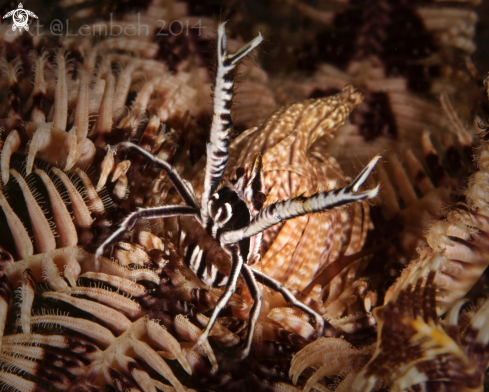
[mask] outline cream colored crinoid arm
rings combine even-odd
[[[433,250],[441,252],[443,256],[443,261],[441,265],[438,281],[440,293],[437,297],[438,313],[443,313],[458,300],[464,297],[480,277],[489,264],[489,256],[487,236],[489,228],[489,133],[486,129],[481,139],[481,145],[478,149],[476,156],[476,162],[479,170],[469,177],[467,187],[464,192],[469,211],[462,209],[455,209],[450,211],[445,219],[437,221],[430,229],[427,238],[427,242]]]

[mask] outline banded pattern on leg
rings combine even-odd
[[[301,196],[269,205],[262,211],[266,199],[262,160],[260,154],[255,155],[252,165],[236,170],[236,177],[217,191],[225,171],[229,155],[228,149],[232,133],[231,109],[233,96],[233,72],[236,64],[263,41],[261,34],[232,54],[228,54],[224,23],[218,27],[218,48],[217,71],[214,93],[214,114],[207,151],[204,186],[199,205],[191,184],[183,179],[171,164],[153,155],[140,146],[125,141],[117,145],[132,150],[159,169],[165,171],[169,180],[186,204],[149,207],[132,213],[122,222],[120,226],[96,251],[96,264],[108,246],[133,228],[137,219],[154,219],[191,216],[196,222],[182,218],[179,222],[179,247],[184,260],[199,279],[206,284],[214,286],[226,285],[201,335],[196,341],[194,349],[208,344],[207,339],[221,311],[228,303],[235,292],[239,275],[243,276],[253,301],[251,310],[249,327],[241,354],[241,359],[248,355],[262,303],[262,295],[255,279],[257,275],[264,284],[281,293],[286,300],[315,319],[317,334],[322,335],[325,324],[321,316],[300,301],[280,282],[254,270],[249,267],[258,261],[263,231],[279,222],[312,213],[320,212],[358,201],[370,199],[377,195],[379,187],[363,192],[358,192],[359,188],[366,180],[381,156],[375,157],[364,169],[351,184],[339,189],[320,192],[308,197]],[[335,119],[334,124],[338,125],[361,100],[361,95],[354,88],[345,88],[339,100],[350,102],[340,106],[329,105],[325,110]],[[316,137],[323,133],[319,128]]]
[[[322,336],[324,329],[324,321],[321,315],[314,311],[306,305],[296,299],[296,298],[283,284],[255,269],[251,268],[254,276],[258,282],[263,284],[277,292],[281,293],[288,303],[301,310],[307,314],[315,320],[318,336]]]
[[[168,174],[168,178],[179,194],[188,206],[197,209],[200,207],[191,185],[186,180],[182,179],[176,170],[167,162],[154,156],[140,146],[130,142],[121,142],[113,148],[123,147],[134,151],[149,161],[157,168],[163,170]]]
[[[229,246],[228,249],[232,258],[232,267],[223,293],[216,304],[212,314],[208,322],[206,327],[199,338],[194,348],[201,346],[206,342],[210,332],[220,312],[226,305],[233,294],[235,293],[237,281],[241,272],[243,264],[243,260],[242,256],[239,252],[239,246]]]
[[[151,219],[165,218],[175,216],[183,216],[187,215],[197,217],[198,212],[193,207],[181,205],[177,205],[175,206],[164,206],[153,208],[141,209],[130,214],[124,220],[116,231],[112,233],[102,245],[95,251],[95,267],[98,272],[100,265],[100,259],[106,248],[134,227],[134,226],[138,218]]]
[[[212,126],[210,134],[210,143],[207,144],[207,159],[203,193],[201,203],[201,211],[204,227],[207,225],[208,217],[208,210],[207,203],[219,184],[226,167],[229,154],[228,149],[231,137],[232,126],[231,111],[234,83],[234,70],[239,61],[260,44],[263,38],[261,33],[251,41],[233,54],[227,54],[227,39],[225,29],[225,22],[218,26],[217,70],[214,91],[214,101]]]
[[[250,223],[250,225],[242,229],[223,233],[219,239],[222,244],[234,243],[253,236],[280,222],[310,213],[321,212],[356,201],[360,201],[370,199],[377,195],[379,187],[360,193],[356,193],[375,166],[377,162],[381,157],[376,155],[351,184],[345,187],[331,191],[322,192],[307,198],[300,197],[274,204],[268,206],[255,217]]]

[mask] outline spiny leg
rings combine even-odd
[[[231,296],[235,293],[237,281],[242,270],[243,263],[243,259],[240,253],[238,245],[231,245],[226,248],[231,253],[231,262],[232,262],[230,274],[222,294],[215,306],[212,314],[205,328],[194,347],[194,349],[205,343],[212,328],[220,312],[227,304]]]
[[[139,218],[150,219],[166,218],[176,216],[191,216],[198,217],[198,210],[192,207],[183,205],[171,205],[169,206],[163,206],[141,209],[128,215],[121,224],[118,229],[107,238],[101,246],[96,250],[94,258],[95,268],[97,272],[99,269],[100,258],[108,246],[109,246],[128,231],[132,229]]]
[[[252,298],[254,302],[250,312],[249,319],[249,324],[244,348],[242,352],[241,359],[246,358],[249,354],[255,328],[260,312],[263,300],[263,296],[256,282],[252,268],[245,264],[244,263],[241,273],[250,292]]]
[[[261,43],[262,39],[261,33],[251,41],[243,46],[233,54],[227,54],[227,39],[225,29],[225,23],[221,23],[218,28],[217,53],[217,68],[214,91],[213,104],[213,116],[212,125],[210,133],[210,141],[207,145],[207,158],[204,185],[204,190],[201,201],[201,214],[204,228],[207,226],[209,214],[208,207],[208,203],[220,182],[225,170],[229,154],[228,147],[232,134],[233,124],[231,118],[231,110],[233,94],[234,80],[234,70],[238,62]]]
[[[371,199],[377,195],[379,187],[360,193],[356,193],[360,187],[367,178],[377,162],[381,157],[376,155],[351,184],[343,188],[318,193],[309,197],[300,196],[292,199],[270,205],[266,207],[251,221],[249,225],[241,229],[224,232],[218,239],[221,245],[236,243],[246,238],[249,238],[262,232],[280,222],[310,213],[320,212],[353,202]]]
[[[168,178],[186,204],[194,209],[199,210],[200,208],[196,197],[194,193],[192,185],[181,177],[173,166],[167,162],[158,158],[139,146],[131,142],[121,142],[112,148],[126,148],[134,151],[146,159],[157,168],[163,170],[167,173]]]
[[[257,281],[261,283],[275,291],[281,293],[287,302],[306,313],[315,320],[316,328],[319,337],[323,336],[324,326],[324,320],[321,315],[317,313],[309,307],[296,299],[296,298],[282,283],[253,268],[249,267]]]

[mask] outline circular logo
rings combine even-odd
[[[29,16],[33,17],[37,19],[39,17],[32,12],[23,8],[23,4],[19,3],[18,8],[10,12],[3,16],[3,19],[12,16],[13,23],[12,30],[14,31],[18,28],[20,32],[24,29],[27,31],[29,30],[28,22]]]

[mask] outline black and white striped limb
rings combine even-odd
[[[233,54],[228,54],[225,24],[218,26],[217,65],[213,102],[214,111],[207,152],[204,187],[200,202],[195,195],[191,184],[182,178],[171,164],[156,157],[138,145],[128,142],[119,143],[116,147],[129,149],[135,152],[159,169],[164,171],[186,205],[161,206],[138,210],[127,217],[117,229],[96,251],[95,260],[97,270],[100,257],[108,247],[133,228],[138,218],[151,219],[179,216],[194,216],[197,226],[201,225],[206,232],[195,234],[191,225],[181,233],[179,244],[184,260],[199,279],[207,285],[218,287],[224,286],[223,292],[216,304],[205,328],[196,343],[195,347],[203,345],[222,310],[235,292],[238,279],[242,276],[253,300],[249,318],[249,326],[241,354],[241,359],[249,355],[255,329],[262,305],[263,298],[259,283],[281,293],[290,304],[306,313],[314,320],[318,336],[322,336],[325,322],[319,314],[298,300],[283,284],[250,267],[259,260],[262,234],[267,229],[280,222],[310,213],[320,212],[351,203],[371,199],[377,195],[379,187],[362,192],[358,192],[381,157],[375,157],[350,184],[340,189],[316,194],[310,197],[298,197],[263,207],[266,201],[265,186],[260,154],[255,158],[251,166],[236,168],[236,176],[218,190],[227,165],[233,126],[231,116],[234,82],[234,70],[238,62],[259,45],[263,38],[260,34]],[[230,257],[231,265],[229,277],[219,271],[213,257],[221,258],[222,250]]]
[[[207,145],[207,158],[204,185],[204,190],[201,201],[201,214],[204,227],[207,225],[209,213],[208,210],[208,203],[211,196],[215,191],[220,182],[226,167],[229,154],[228,149],[233,125],[231,117],[231,109],[233,96],[234,80],[234,70],[239,61],[241,60],[261,43],[263,38],[261,33],[251,41],[243,46],[233,54],[227,53],[227,39],[225,29],[225,23],[221,23],[218,28],[217,55],[217,69],[214,89],[213,106],[213,116],[212,125],[210,133],[210,141]]]
[[[249,354],[254,333],[255,328],[260,312],[263,300],[263,296],[254,277],[254,270],[246,264],[244,264],[241,273],[247,286],[251,296],[254,302],[249,315],[249,324],[244,347],[242,353],[242,358],[246,358]]]
[[[173,166],[167,162],[158,158],[139,146],[131,142],[122,142],[113,147],[115,148],[113,149],[124,148],[134,151],[149,161],[157,168],[163,170],[167,173],[168,178],[178,193],[186,204],[191,207],[198,210],[200,207],[192,186],[189,182],[181,178],[179,174]]]
[[[227,249],[231,255],[231,271],[224,289],[223,293],[217,302],[210,318],[205,328],[194,347],[196,348],[202,345],[206,342],[210,332],[215,323],[218,316],[221,311],[227,304],[232,295],[235,293],[237,281],[241,273],[243,263],[243,259],[239,251],[239,247],[236,245],[232,245]]]
[[[261,283],[275,291],[281,293],[285,300],[293,306],[301,310],[307,314],[315,320],[316,329],[319,338],[323,335],[324,327],[324,320],[321,315],[314,311],[309,307],[296,299],[296,298],[282,283],[253,268],[249,267],[253,274],[255,280]]]
[[[96,271],[99,271],[100,263],[100,258],[107,248],[114,242],[121,238],[122,236],[133,228],[137,220],[141,218],[146,219],[152,219],[167,218],[175,216],[193,216],[197,218],[198,214],[198,210],[192,207],[183,205],[171,205],[167,206],[163,206],[140,209],[128,215],[120,225],[118,229],[109,236],[100,247],[96,250],[94,258],[95,267]]]
[[[343,188],[319,193],[309,197],[300,196],[289,200],[269,205],[264,209],[251,221],[249,225],[241,229],[224,232],[219,239],[220,243],[224,245],[232,243],[236,243],[246,238],[249,238],[262,232],[280,222],[310,213],[320,212],[357,201],[361,201],[373,198],[377,195],[379,187],[363,192],[357,193],[358,189],[365,181],[377,162],[381,157],[376,155],[351,184]]]

